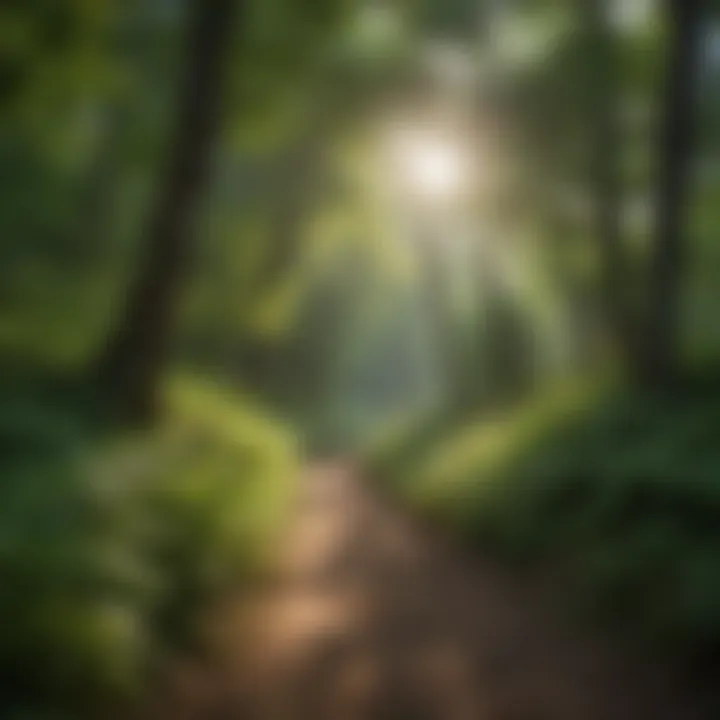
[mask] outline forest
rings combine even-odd
[[[720,271],[720,7],[715,0],[7,0],[0,4],[0,650],[0,718],[28,720],[714,720],[720,709],[720,394]]]

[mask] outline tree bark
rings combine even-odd
[[[98,362],[98,373],[101,380],[113,394],[120,410],[130,421],[149,422],[155,415],[161,375],[167,359],[192,242],[192,234],[201,192],[206,181],[214,140],[219,128],[225,55],[233,29],[237,0],[193,0],[189,21],[185,67],[178,110],[178,120],[166,177],[162,183],[149,224],[146,257],[136,282],[130,290],[124,311],[116,330],[112,333]]]
[[[620,161],[622,134],[619,119],[619,71],[616,45],[606,0],[587,0],[584,7],[586,30],[589,47],[587,76],[589,83],[589,124],[592,134],[591,185],[594,193],[595,231],[600,247],[602,268],[602,304],[609,334],[621,357],[632,363],[636,354],[632,309],[628,300],[628,266],[621,228],[621,188]]]
[[[691,158],[694,143],[700,58],[699,54],[704,1],[700,0],[667,0],[670,35],[667,82],[659,147],[660,159],[655,215],[654,247],[650,265],[649,301],[643,362],[641,370],[643,379],[656,388],[667,387],[676,378],[679,371],[680,322],[682,279],[686,256],[687,208],[689,199]]]

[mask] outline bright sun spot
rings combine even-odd
[[[411,194],[425,200],[446,200],[460,194],[466,182],[468,174],[467,161],[459,145],[450,138],[437,134],[417,132],[413,133],[408,131],[399,135],[396,139],[395,156],[400,181]]]

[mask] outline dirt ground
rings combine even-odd
[[[249,597],[230,599],[212,613],[208,629],[211,662],[176,668],[145,715],[154,720],[688,720],[704,716],[687,703],[668,670],[629,658],[608,642],[579,629],[552,608],[534,582],[517,578],[489,562],[467,557],[376,498],[349,464],[330,463],[310,468],[300,484],[297,512],[285,538],[273,576]]]

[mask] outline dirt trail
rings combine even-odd
[[[149,715],[154,720],[448,720],[690,720],[695,717],[660,669],[643,668],[581,633],[551,615],[527,583],[510,578],[488,564],[466,559],[379,502],[346,464],[329,464],[309,470],[302,484],[295,521],[287,536],[275,577],[250,599],[232,601],[212,615],[213,663],[203,668],[187,669],[174,677],[170,692]]]

